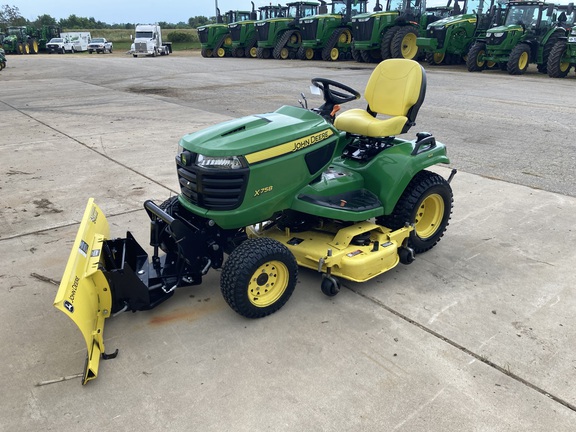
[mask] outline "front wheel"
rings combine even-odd
[[[469,72],[479,72],[486,68],[486,62],[483,58],[486,54],[486,44],[481,42],[476,42],[470,49],[468,53],[466,62],[467,68]]]
[[[422,253],[434,247],[444,234],[449,222],[452,210],[453,195],[449,184],[444,178],[437,174],[424,170],[415,175],[398,201],[392,214],[377,218],[377,222],[393,230],[399,229],[407,223],[414,224],[414,230],[409,237],[408,246],[412,248],[415,253]]]
[[[278,241],[267,238],[247,239],[233,251],[223,267],[221,277],[221,290],[224,298],[231,308],[241,315],[248,318],[261,318],[276,312],[287,302],[294,290],[297,280],[298,267],[295,258],[289,250]]]
[[[530,60],[530,47],[526,44],[517,44],[512,50],[507,64],[507,70],[510,75],[520,75],[525,73],[528,67]]]
[[[566,41],[558,41],[554,46],[551,51],[547,61],[547,72],[550,77],[555,78],[561,78],[566,77],[570,70],[571,64],[563,59],[567,49],[567,45]]]

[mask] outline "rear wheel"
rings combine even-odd
[[[279,310],[288,300],[292,294],[296,285],[298,268],[295,258],[287,248],[278,241],[267,238],[247,239],[235,249],[229,257],[223,267],[221,277],[221,291],[227,303],[239,314],[248,318],[258,318],[266,316]]]
[[[264,59],[269,59],[271,56],[271,50],[270,48],[266,48],[258,47],[257,50],[257,58]]]
[[[207,58],[212,57],[213,53],[214,52],[210,49],[206,48],[202,48],[201,51],[201,53],[202,57]]]
[[[486,62],[483,58],[486,53],[486,43],[476,42],[470,49],[468,53],[466,64],[469,72],[477,72],[481,71],[486,68]]]
[[[383,59],[380,56],[380,52],[377,50],[362,50],[361,49],[360,54],[364,62],[369,63],[376,63],[378,62]]]
[[[507,69],[509,74],[514,75],[519,75],[524,74],[528,67],[530,60],[530,47],[526,44],[517,44],[512,50],[507,64]]]
[[[39,46],[37,40],[35,39],[31,39],[28,44],[29,46],[29,50],[31,54],[38,54],[39,50]]]
[[[392,46],[392,41],[396,33],[401,27],[395,26],[388,29],[383,35],[381,39],[381,45],[380,52],[382,60],[385,60],[394,56],[392,54],[391,44]]]
[[[418,173],[408,185],[398,201],[392,214],[376,218],[378,223],[394,230],[401,228],[407,223],[414,224],[415,228],[409,238],[408,245],[417,253],[422,253],[432,248],[442,237],[448,225],[452,210],[453,195],[449,184],[444,178],[437,174],[425,170]]]
[[[391,53],[393,58],[417,59],[419,50],[417,44],[418,30],[412,26],[404,26],[397,31],[392,40],[391,47]]]
[[[568,62],[562,60],[566,52],[567,46],[566,41],[559,41],[553,47],[548,58],[547,65],[547,72],[550,77],[557,78],[561,78],[566,77],[570,70],[571,64]]]

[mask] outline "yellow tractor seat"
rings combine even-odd
[[[336,128],[351,134],[377,138],[397,135],[408,131],[413,126],[419,109],[424,100],[426,88],[426,75],[424,70],[417,61],[406,59],[388,59],[381,62],[374,70],[369,79],[364,96],[368,103],[367,110],[351,109],[337,116],[334,124]],[[390,117],[385,119],[375,118],[378,113]]]

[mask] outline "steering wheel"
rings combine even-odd
[[[342,104],[350,101],[360,99],[360,93],[350,87],[332,80],[324,78],[315,78],[311,80],[313,85],[317,87],[322,91],[325,102],[332,104]],[[339,90],[333,90],[329,87],[331,86]]]

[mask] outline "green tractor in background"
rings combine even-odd
[[[547,67],[548,76],[555,78],[562,78],[567,76],[572,67],[576,68],[576,27],[573,26],[576,21],[576,11],[572,3],[566,7],[566,12],[562,11],[563,6],[560,6],[559,24],[567,28],[571,28],[571,33],[567,36],[560,37],[552,49],[548,58]],[[566,14],[566,20],[563,20],[562,12]]]
[[[281,59],[296,58],[297,54],[302,42],[302,37],[300,23],[300,19],[317,15],[319,3],[306,1],[295,2],[287,3],[287,10],[286,15],[257,22],[256,27],[258,43],[257,57],[264,59],[270,58]]]
[[[520,75],[525,73],[530,63],[536,63],[539,72],[546,74],[548,59],[552,49],[558,40],[566,35],[567,30],[558,23],[559,14],[557,5],[536,1],[521,1],[509,3],[502,26],[491,28],[473,44],[468,53],[467,64],[468,72],[479,72],[491,65],[496,65],[502,70],[507,70],[510,75]]]
[[[232,41],[232,56],[237,57],[242,57],[257,58],[257,53],[258,43],[256,29],[256,22],[283,16],[285,16],[287,8],[278,5],[273,7],[273,5],[260,7],[257,14],[254,7],[254,3],[252,1],[252,12],[249,20],[239,21],[228,25]]]
[[[37,40],[33,35],[29,33],[30,28],[25,26],[12,26],[7,28],[7,33],[2,42],[2,47],[6,53],[13,54],[35,54],[39,52],[39,48]]]
[[[354,59],[360,62],[377,62],[390,58],[398,58],[417,59],[420,52],[416,43],[419,34],[424,35],[427,25],[448,15],[452,9],[449,5],[452,0],[448,0],[448,6],[426,8],[426,0],[388,0],[384,11],[378,0],[373,12],[355,16],[352,20],[354,39],[352,53]]]
[[[332,9],[330,14],[327,13],[326,3],[323,0],[318,15],[301,20],[302,43],[297,55],[301,60],[310,60],[316,58],[320,58],[325,61],[335,61],[343,57],[347,59],[351,59],[351,52],[353,36],[351,24],[351,18],[359,14],[365,14],[366,10],[367,0],[334,0],[331,4]]]
[[[450,16],[429,24],[426,30],[426,37],[417,37],[417,45],[424,51],[427,63],[431,65],[450,64],[458,64],[462,63],[470,48],[478,36],[485,33],[491,26],[499,24],[502,8],[494,6],[494,0],[490,0],[490,4],[484,0],[455,0],[453,10]]]
[[[224,57],[228,55],[232,55],[232,38],[228,24],[249,20],[253,17],[250,11],[228,11],[223,18],[218,9],[217,18],[217,23],[198,27],[198,36],[201,43],[201,55],[206,58],[211,57]]]
[[[37,29],[33,33],[37,42],[38,48],[40,52],[46,51],[46,44],[53,38],[60,37],[61,29],[60,27],[52,25],[44,25]]]

